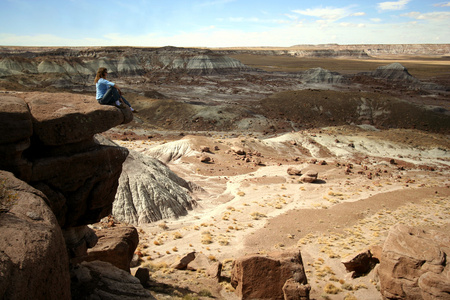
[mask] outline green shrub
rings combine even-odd
[[[8,189],[6,185],[6,179],[1,178],[3,179],[0,179],[0,213],[4,212],[8,212],[15,203],[16,202],[18,197],[16,193],[12,193],[11,190]]]

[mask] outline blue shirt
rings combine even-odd
[[[107,80],[103,78],[100,78],[96,84],[96,98],[97,100],[103,98],[104,94],[107,92],[108,88],[109,88],[115,85],[114,83]]]

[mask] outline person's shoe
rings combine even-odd
[[[116,107],[120,108],[124,108],[125,107],[124,104],[119,101],[116,101],[115,104]]]

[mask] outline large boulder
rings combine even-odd
[[[96,234],[98,238],[97,244],[92,248],[88,250],[88,254],[85,260],[88,261],[92,261],[99,260],[111,263],[113,265],[125,271],[130,272],[130,263],[133,257],[135,249],[136,249],[139,242],[139,237],[136,228],[129,226],[124,227],[113,227],[96,230]]]
[[[398,225],[391,229],[384,244],[378,270],[382,296],[386,299],[449,299],[450,293],[450,267],[447,261],[449,255],[450,243],[450,236],[447,232],[427,231],[403,225]]]
[[[65,93],[20,93],[13,95],[0,95],[0,148],[5,151],[5,157],[0,158],[0,168],[10,171],[43,192],[47,197],[49,205],[55,214],[62,228],[85,225],[96,222],[110,213],[123,163],[128,153],[127,149],[116,146],[103,146],[95,142],[94,135],[117,125],[131,121],[133,117],[129,108],[119,109],[115,107],[98,104],[94,98],[81,95]]]
[[[298,284],[299,293],[295,293],[292,289],[293,285],[290,281],[285,289],[290,295],[294,294],[305,295],[305,299],[309,299],[309,293],[310,287],[307,283],[307,281],[300,252],[293,253],[287,252],[279,252],[268,255],[251,255],[239,258],[234,261],[231,276],[231,283],[235,290],[237,295],[242,299],[267,299],[276,300],[274,299],[284,300],[284,295],[283,288],[288,280],[291,279]]]
[[[0,180],[5,181],[6,192],[13,197],[15,202],[8,212],[0,212],[0,299],[71,299],[70,288],[69,261],[63,236],[60,228],[54,215],[46,203],[44,194],[16,178],[10,172],[0,171]]]

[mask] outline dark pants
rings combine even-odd
[[[103,105],[115,105],[115,102],[120,99],[122,99],[124,103],[130,107],[131,107],[130,103],[122,96],[119,94],[118,90],[114,87],[110,87],[101,99],[97,99],[98,102]]]

